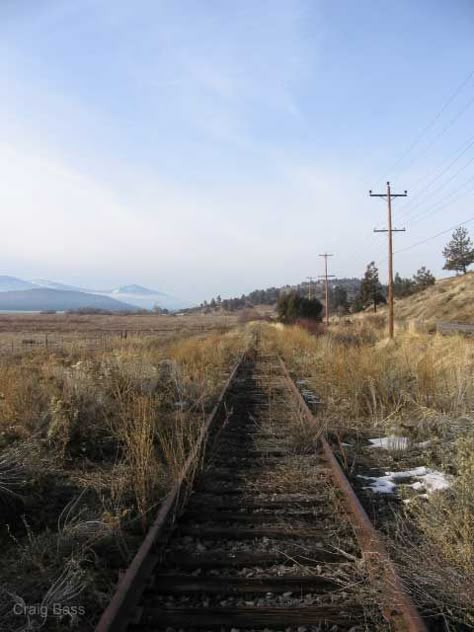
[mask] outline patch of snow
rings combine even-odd
[[[369,489],[376,493],[384,493],[391,494],[396,491],[396,484],[391,480],[389,476],[371,477],[359,475],[359,478],[364,478],[364,479],[372,481],[367,487],[364,487],[364,489]]]
[[[371,482],[363,489],[369,489],[375,493],[387,493],[391,494],[396,492],[397,485],[405,479],[417,479],[414,483],[406,485],[416,491],[424,491],[424,497],[431,493],[448,488],[450,485],[450,481],[445,473],[431,469],[424,466],[420,466],[411,470],[407,470],[398,472],[386,472],[384,476],[375,477],[360,475],[358,477]]]
[[[409,439],[407,437],[401,436],[390,435],[385,437],[380,437],[369,439],[370,444],[369,448],[380,448],[390,450],[407,450],[410,445]],[[414,444],[415,447],[421,448],[425,448],[432,444],[430,439],[426,441]]]
[[[409,441],[407,437],[401,437],[392,435],[385,437],[381,437],[369,439],[371,449],[372,448],[381,448],[389,450],[406,450],[408,447]]]
[[[404,479],[414,477],[422,477],[432,470],[430,470],[424,466],[420,466],[413,469],[399,472],[386,472],[386,475],[390,476],[394,479]]]
[[[429,493],[441,490],[446,489],[450,486],[450,482],[445,474],[441,472],[428,470],[426,474],[422,478],[422,480],[413,484],[412,487],[415,489],[425,489]]]

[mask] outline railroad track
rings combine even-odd
[[[169,494],[137,554],[118,585],[117,591],[98,624],[97,632],[221,630],[235,632],[239,630],[331,631],[394,630],[420,631],[426,629],[386,555],[382,545],[323,436],[318,435],[312,414],[280,359],[254,351],[245,354],[232,373],[175,488]],[[188,486],[188,472],[205,451],[204,466],[183,509],[180,501]]]

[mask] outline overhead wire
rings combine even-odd
[[[473,216],[462,222],[456,224],[447,229],[437,233],[429,237],[419,241],[404,248],[398,250],[393,253],[398,254],[410,250],[430,241],[434,239],[471,222],[474,221],[474,216]]]
[[[455,157],[453,158],[450,157],[448,164],[437,170],[427,183],[420,189],[413,194],[405,203],[402,207],[402,213],[405,214],[405,210],[409,210],[409,207],[414,204],[413,199],[417,205],[416,199],[419,198],[422,193],[426,191],[453,167],[466,153],[471,147],[474,147],[474,134],[468,140],[467,144],[463,143],[463,145],[450,155]],[[421,178],[416,182],[418,183],[431,176],[428,175]]]
[[[443,198],[439,200],[434,204],[426,209],[422,210],[421,213],[416,214],[411,218],[410,223],[411,226],[415,225],[429,217],[430,217],[447,206],[452,203],[452,199],[454,195],[454,200],[460,199],[474,190],[472,186],[467,189],[467,191],[461,192],[466,186],[471,184],[474,180],[474,173],[473,175]]]
[[[419,145],[424,136],[430,131],[443,114],[474,77],[474,68],[468,74],[457,86],[451,93],[436,113],[415,137],[413,140],[397,159],[384,172],[389,173],[393,176],[393,171],[403,160],[407,156],[412,152],[415,147]],[[474,100],[474,97],[464,106],[434,138],[428,148],[450,128],[462,115],[470,106]],[[426,152],[424,151],[417,155],[422,155]],[[417,159],[413,159],[411,164]]]
[[[413,219],[415,224],[440,211],[447,206],[452,203],[452,197],[470,183],[472,178],[465,182],[447,195],[438,200],[434,198],[426,209],[420,208],[426,201],[418,199],[421,194],[427,191],[439,181],[474,145],[474,134],[454,152],[448,164],[437,170],[434,175],[429,174],[417,179],[411,189],[429,178],[427,183],[404,203],[396,216],[397,220],[408,219],[416,211]],[[410,155],[440,119],[450,106],[474,77],[473,69],[452,92],[432,118],[415,137],[402,154],[391,166],[390,171],[401,164],[405,157]],[[461,117],[471,106],[474,102],[474,96],[467,101],[431,139],[425,147],[412,158],[408,165],[412,164],[426,153]],[[450,183],[472,163],[474,157],[430,193],[429,197],[434,196]],[[383,244],[376,247],[371,259],[380,264],[389,258],[380,259]],[[352,256],[355,249],[343,257],[342,264]],[[469,190],[454,198],[462,197],[471,191]],[[362,255],[367,260],[366,256],[361,254],[358,258],[362,261]],[[394,252],[404,252],[405,248]]]

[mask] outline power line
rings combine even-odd
[[[401,213],[399,213],[399,218],[406,219],[410,216],[412,211],[419,206],[421,202],[416,200],[422,193],[427,190],[455,165],[470,148],[474,146],[474,134],[472,136],[452,153],[450,157],[447,165],[443,166],[433,174],[428,174],[419,178],[415,181],[414,186],[430,177],[430,179],[420,190],[416,192],[414,196],[416,205],[412,208],[410,206],[411,202],[401,207]],[[471,160],[460,169],[443,184],[430,195],[432,195],[451,181],[469,165],[472,161]],[[354,249],[344,255],[344,261],[348,262],[356,251],[355,247]],[[445,200],[452,197],[457,191],[452,192],[446,197],[436,202],[436,205]],[[458,188],[462,189],[467,184],[466,182]],[[422,211],[423,217],[426,211]],[[442,209],[438,209],[432,212],[435,212]],[[431,214],[429,212],[427,216]],[[359,260],[362,262],[362,258]]]
[[[474,70],[472,70],[455,89],[444,103],[440,109],[430,121],[413,140],[399,158],[392,164],[388,170],[390,172],[399,165],[402,160],[417,146],[423,137],[434,125],[450,105],[474,76]]]
[[[474,102],[474,95],[465,105],[462,109],[457,112],[457,113],[437,135],[433,138],[431,140],[428,145],[424,146],[426,147],[410,161],[408,163],[405,167],[410,166],[419,158],[427,153],[429,150],[436,142],[449,128],[453,126],[456,121],[469,109]]]
[[[411,218],[411,225],[414,225],[427,218],[430,217],[452,203],[453,195],[455,200],[459,199],[470,193],[473,189],[472,185],[465,191],[461,193],[459,192],[474,181],[474,175],[473,175],[461,185],[439,200],[432,206],[427,209],[422,210],[421,213],[415,214],[413,218]]]
[[[414,197],[415,200],[424,192],[439,180],[444,174],[448,172],[451,168],[470,148],[474,146],[474,135],[468,139],[467,144],[464,144],[452,154],[454,156],[447,165],[443,167],[430,177],[430,175],[419,178],[412,186],[415,187],[427,177],[431,179],[422,188],[415,192]],[[404,206],[402,206],[402,214],[405,214],[406,209],[408,209],[412,203],[411,201]]]
[[[434,190],[427,194],[429,197],[434,195],[443,189],[451,182],[471,164],[474,162],[474,155],[470,160],[459,169],[453,174],[444,182]],[[421,199],[414,203],[416,204],[410,206],[409,209],[408,214],[404,214],[406,219],[414,210],[424,203],[424,199]],[[465,185],[465,183],[459,186],[459,188],[463,188]]]
[[[411,245],[396,251],[394,254],[398,254],[412,249],[430,241],[451,231],[459,227],[474,221],[474,215],[472,217],[434,235]]]

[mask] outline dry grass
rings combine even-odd
[[[403,435],[415,440],[431,439],[430,458],[439,467],[454,474],[454,482],[449,489],[408,505],[407,515],[400,522],[396,552],[420,602],[446,618],[448,630],[453,621],[474,625],[472,606],[474,599],[474,457],[474,340],[458,337],[431,336],[405,332],[392,342],[383,338],[380,319],[359,321],[352,330],[342,326],[333,328],[327,335],[315,337],[298,328],[266,327],[262,334],[268,346],[275,348],[282,354],[296,377],[305,379],[309,388],[320,396],[323,402],[321,416],[331,431],[338,431]]]
[[[110,351],[125,340],[135,343],[144,338],[148,344],[212,333],[223,333],[230,330],[238,322],[238,314],[219,311],[206,314],[200,313],[187,313],[180,316],[151,314],[107,315],[49,314],[0,314],[0,354],[15,355],[22,358],[27,354],[35,354],[42,349],[48,352],[62,353],[98,351]]]
[[[248,342],[245,332],[237,330],[229,333],[212,333],[168,341],[150,336],[116,338],[111,348],[90,349],[80,345],[64,347],[58,351],[37,347],[24,354],[2,354],[0,363],[0,501],[10,526],[0,532],[0,544],[5,592],[29,603],[39,603],[48,598],[48,588],[56,582],[61,589],[72,583],[61,574],[73,564],[82,571],[84,588],[79,602],[87,605],[92,627],[93,613],[103,605],[116,580],[115,565],[125,566],[136,548],[157,507],[177,476],[230,369]],[[3,614],[1,629],[12,630],[19,627],[19,619],[11,618],[11,608]]]
[[[267,328],[267,335],[272,338],[296,375],[307,380],[314,392],[321,396],[324,403],[324,414],[331,422],[367,425],[367,419],[374,425],[388,426],[401,423],[421,431],[427,422],[440,429],[435,422],[445,417],[454,418],[471,417],[474,406],[474,345],[472,341],[459,337],[430,336],[405,333],[392,342],[382,338],[377,329],[369,336],[342,335],[338,332],[318,337],[311,336],[299,328],[288,328],[283,331],[277,328]]]
[[[474,432],[457,439],[453,452],[457,475],[452,487],[444,493],[433,494],[428,501],[410,503],[406,516],[398,518],[398,529],[393,553],[400,563],[400,571],[407,579],[418,602],[431,610],[432,614],[445,618],[447,629],[457,629],[456,625],[461,624],[474,628],[474,542]]]
[[[470,272],[465,275],[456,276],[439,280],[436,284],[421,292],[409,297],[396,301],[396,319],[407,320],[413,319],[418,320],[474,323],[473,307],[474,303],[474,272]],[[381,307],[380,312],[384,313],[386,308]]]

